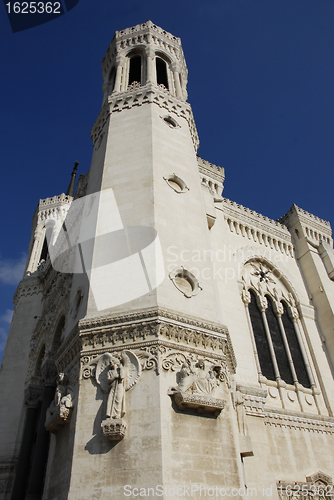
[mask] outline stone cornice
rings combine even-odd
[[[197,160],[199,171],[199,172],[220,183],[223,184],[223,183],[225,179],[225,175],[224,168],[219,166],[217,166],[207,161],[202,159],[201,157],[197,155]]]
[[[240,218],[240,220],[247,221],[269,232],[275,232],[279,237],[288,241],[291,241],[291,237],[287,227],[278,221],[276,221],[265,216],[226,198],[223,198],[223,202],[222,206],[223,210],[227,213],[235,216]]]
[[[291,235],[287,227],[277,221],[271,219],[223,197],[222,203],[215,207],[223,212],[228,223],[230,231],[242,236],[288,255],[293,257],[293,248]]]
[[[266,411],[264,418],[264,424],[277,427],[283,427],[296,430],[300,430],[325,434],[330,434],[334,435],[334,418],[317,415],[298,416],[294,414],[290,414],[285,411],[285,413],[273,410],[274,411]]]
[[[236,368],[236,362],[228,331],[223,325],[205,323],[194,319],[176,315],[168,311],[159,309],[150,309],[135,313],[118,316],[110,316],[86,319],[79,322],[80,337],[82,341],[82,355],[93,350],[107,350],[111,348],[129,346],[133,347],[136,343],[151,342],[159,340],[171,342],[176,349],[187,346],[191,349],[195,348],[208,352],[219,353],[226,356],[230,371],[234,373]]]
[[[97,147],[96,143],[110,115],[123,110],[149,103],[153,103],[160,107],[177,116],[185,118],[188,122],[195,151],[197,151],[199,144],[199,140],[195,123],[192,111],[190,104],[182,101],[172,96],[166,91],[159,86],[154,85],[150,82],[145,85],[120,93],[111,94],[103,106],[91,131],[91,137],[94,147]]]
[[[47,209],[47,208],[60,206],[64,204],[71,204],[73,197],[70,196],[63,193],[60,195],[44,199],[40,199],[38,208],[41,210]]]
[[[331,236],[331,229],[330,222],[322,219],[298,207],[297,205],[293,204],[289,211],[277,221],[287,225],[293,217],[297,214],[300,221],[306,224],[310,224],[317,228],[321,227],[323,231],[326,231]]]
[[[174,312],[159,308],[152,308],[150,309],[146,309],[136,312],[119,315],[108,315],[83,319],[79,323],[80,334],[82,334],[86,332],[112,325],[128,324],[132,324],[135,322],[141,322],[146,319],[148,321],[151,319],[162,319],[164,318],[172,320],[177,324],[193,326],[199,328],[208,332],[208,333],[215,332],[227,335],[229,330],[223,325],[213,323],[209,323],[197,320],[196,318],[177,315]]]

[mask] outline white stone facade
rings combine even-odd
[[[220,496],[286,498],[290,496],[333,498],[334,469],[334,255],[330,224],[295,206],[277,222],[222,197],[225,170],[197,157],[198,137],[191,108],[187,101],[187,71],[180,40],[149,22],[117,32],[102,62],[104,101],[91,133],[94,149],[90,171],[79,183],[75,199],[63,194],[40,202],[33,219],[33,230],[26,271],[14,297],[15,309],[1,370],[1,404],[0,498],[5,500],[118,499],[148,496],[155,498]],[[77,274],[57,272],[45,252],[44,237],[50,227],[53,243],[60,234],[73,237],[66,216],[77,201],[89,198],[98,208],[93,218],[88,209],[91,265]],[[149,291],[129,297],[141,280],[131,272],[130,261],[123,256],[112,279],[108,275],[113,245],[106,235],[110,228],[127,238],[128,258],[141,263]],[[150,256],[152,269],[144,266],[145,248],[138,248],[141,236],[131,239],[131,229],[140,227],[159,240]],[[98,297],[113,298],[115,305],[101,309]],[[103,194],[113,192],[113,200],[105,204]],[[74,256],[76,266],[82,257],[81,249]],[[164,280],[159,270],[163,259]]]

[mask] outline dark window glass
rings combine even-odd
[[[141,84],[141,56],[140,55],[131,57],[130,62],[129,80],[128,84],[131,85],[132,83],[137,82]]]
[[[274,312],[272,302],[270,298],[266,296],[268,302],[268,306],[266,310],[266,315],[271,336],[274,349],[279,370],[281,378],[288,384],[294,384],[293,379],[288,359],[284,345],[280,328],[277,317]]]
[[[114,89],[116,73],[115,68],[112,68],[112,69],[109,76],[109,92],[111,93]]]
[[[256,298],[253,292],[250,292],[251,296],[251,301],[249,305],[249,311],[257,350],[262,374],[269,380],[276,380],[270,352],[267,338],[264,326],[261,312],[257,305]]]
[[[43,246],[41,254],[40,260],[42,260],[46,261],[47,260],[48,252],[48,248],[47,239],[45,236]]]
[[[158,85],[162,84],[167,88],[165,89],[169,89],[167,73],[166,62],[160,58],[156,58],[156,65],[157,81]]]
[[[293,323],[289,317],[286,305],[282,301],[284,312],[282,316],[282,320],[283,324],[290,350],[298,380],[304,387],[310,388],[311,386],[309,379],[300,347]]]

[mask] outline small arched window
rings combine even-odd
[[[108,92],[110,92],[110,93],[114,90],[115,80],[116,74],[115,67],[113,67],[110,72],[109,77],[109,83]]]
[[[44,260],[45,261],[47,260],[48,254],[48,245],[46,236],[45,235],[44,241],[40,258],[40,261]]]
[[[158,57],[156,59],[156,69],[157,83],[158,85],[162,85],[167,89],[169,89],[168,81],[167,70],[166,62],[162,59]]]
[[[135,55],[130,58],[130,62],[129,75],[128,85],[130,85],[136,82],[140,84],[141,84],[142,76],[142,59],[140,55]]]

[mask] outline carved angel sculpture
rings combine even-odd
[[[121,419],[125,413],[125,393],[136,384],[140,376],[141,370],[140,364],[136,355],[130,351],[125,350],[121,352],[120,356],[112,355],[109,353],[103,354],[98,360],[96,368],[96,380],[103,392],[108,393],[106,418],[117,419]]]

